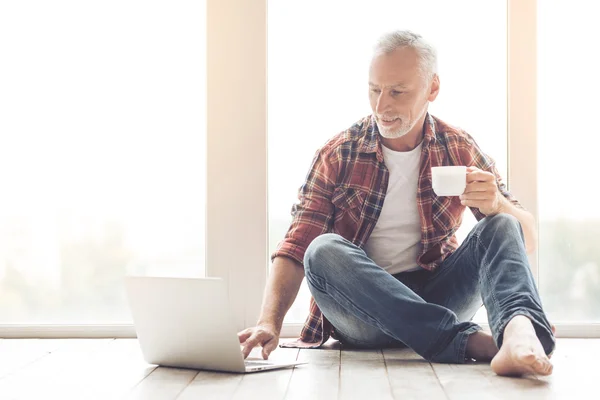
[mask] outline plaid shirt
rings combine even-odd
[[[293,220],[285,237],[271,257],[286,256],[302,264],[305,251],[314,238],[325,233],[337,233],[362,249],[375,226],[382,208],[388,185],[389,172],[385,165],[378,128],[373,117],[369,115],[334,137],[317,151],[305,182],[299,190],[299,202],[292,207]],[[455,233],[460,226],[465,208],[457,197],[437,197],[432,190],[431,167],[454,165],[474,166],[494,174],[501,193],[517,207],[523,208],[508,191],[491,158],[482,152],[472,137],[462,130],[455,128],[428,114],[425,125],[416,199],[421,222],[421,237],[422,249],[415,262],[423,268],[432,271],[442,263],[458,246]],[[317,347],[327,341],[333,329],[311,296],[310,303],[310,314],[305,323],[300,339],[306,347]],[[470,208],[478,221],[485,217],[477,208]]]

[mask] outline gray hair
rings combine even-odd
[[[404,47],[411,47],[416,51],[420,60],[420,68],[422,73],[427,79],[431,79],[438,72],[437,67],[437,53],[434,47],[427,42],[419,35],[408,30],[399,30],[386,33],[380,37],[375,46],[374,51],[375,55],[390,53],[399,48]]]

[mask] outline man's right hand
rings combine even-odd
[[[242,352],[245,359],[254,347],[262,346],[262,357],[266,360],[271,352],[277,348],[282,324],[286,313],[293,303],[304,277],[304,269],[300,263],[288,257],[275,257],[271,270],[268,276],[261,313],[256,326],[244,330],[238,333],[239,340],[243,348]]]
[[[243,347],[242,351],[244,359],[247,358],[253,348],[257,346],[262,346],[262,355],[263,359],[267,360],[270,353],[278,347],[280,331],[271,326],[259,324],[256,327],[248,328],[238,333],[238,336],[240,343]]]

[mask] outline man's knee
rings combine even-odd
[[[317,237],[311,242],[306,251],[304,257],[304,266],[306,274],[313,273],[318,269],[324,266],[334,264],[334,261],[339,260],[343,253],[344,244],[344,240],[339,234],[327,233]]]
[[[495,215],[486,217],[479,222],[480,226],[480,238],[491,238],[497,234],[501,237],[506,237],[506,235],[513,235],[522,236],[522,229],[520,223],[517,218],[512,215],[504,213],[500,213]]]

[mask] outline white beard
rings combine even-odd
[[[381,136],[387,139],[396,139],[406,135],[409,131],[413,129],[416,123],[423,115],[427,110],[428,106],[428,102],[426,102],[418,116],[414,119],[412,121],[407,118],[403,116],[397,116],[397,118],[400,118],[401,123],[401,127],[391,130],[395,128],[387,128],[383,127],[376,121],[378,128],[379,132]]]
[[[408,133],[414,124],[413,122],[412,126],[405,122],[406,120],[401,117],[401,125],[398,129],[394,130],[391,128],[384,128],[377,122],[378,129],[382,137],[389,139],[395,139],[405,135],[407,133]]]

